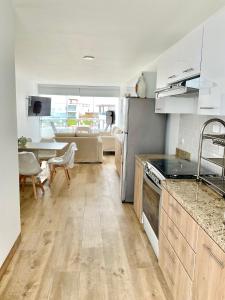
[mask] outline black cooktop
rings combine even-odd
[[[195,162],[185,160],[181,159],[163,159],[159,160],[153,160],[149,161],[151,165],[152,165],[166,178],[189,179],[193,179],[197,177],[197,168],[198,164]],[[214,175],[209,170],[201,168],[201,174],[208,175]]]

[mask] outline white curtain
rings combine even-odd
[[[44,95],[54,95],[75,96],[96,97],[119,97],[120,95],[120,88],[117,86],[83,86],[63,85],[55,85],[39,84],[38,87],[38,93]]]

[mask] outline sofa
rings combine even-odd
[[[100,134],[102,141],[103,148],[103,152],[115,152],[115,135],[122,132],[118,127],[114,126],[111,131],[112,132],[100,132]]]
[[[103,148],[103,152],[115,152],[115,139],[113,135],[109,132],[104,132],[100,133],[100,134],[102,141]]]
[[[102,140],[99,134],[79,133],[81,134],[75,133],[55,133],[55,139],[57,142],[76,143],[78,150],[76,151],[75,158],[75,162],[96,163],[96,162],[100,163],[103,162],[103,153]],[[57,155],[62,155],[65,151],[66,150],[62,151],[58,151]]]

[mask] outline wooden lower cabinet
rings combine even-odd
[[[210,237],[184,209],[166,190],[163,190],[162,197],[162,206],[160,216],[159,252],[159,264],[169,288],[173,296],[174,300],[225,300],[225,253]]]
[[[159,248],[159,264],[164,276],[172,295],[174,300],[192,300],[192,282],[182,265],[176,254],[166,237],[160,229]]]
[[[198,229],[199,227],[195,220],[191,217],[173,197],[165,190],[163,190],[162,197],[162,205],[164,209],[170,218],[177,227],[181,233],[185,238],[195,252],[197,239]]]
[[[136,158],[135,165],[135,176],[134,195],[134,209],[137,216],[140,222],[142,222],[142,214],[143,206],[142,208],[143,188],[143,183],[144,167],[142,163],[137,159]]]
[[[162,208],[161,213],[160,224],[161,228],[167,239],[176,253],[189,276],[193,281],[194,275],[195,253],[186,240],[172,221],[168,216],[164,210]]]
[[[195,276],[193,290],[193,300],[225,300],[225,254],[207,234],[200,228],[197,245],[197,250],[195,272]]]

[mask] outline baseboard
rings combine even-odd
[[[4,274],[5,273],[8,266],[16,251],[21,241],[21,234],[19,234],[19,235],[13,246],[10,251],[2,266],[0,268],[0,280],[1,280]]]

